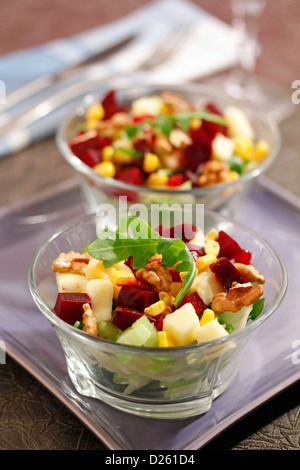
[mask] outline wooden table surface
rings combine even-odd
[[[106,448],[92,433],[37,381],[12,359],[7,357],[6,364],[0,365],[0,450],[101,450]],[[150,1],[144,0],[117,0],[108,2],[104,0],[71,0],[15,0],[11,2],[1,2],[0,7],[1,26],[0,31],[0,55],[84,31],[117,18]],[[299,404],[300,386],[295,384],[229,429],[207,446],[209,450],[252,450],[256,449],[271,450],[300,450],[300,408]],[[292,97],[291,83],[300,77],[298,46],[300,42],[300,2],[293,0],[269,0],[261,20],[260,35],[262,53],[257,65],[257,77],[279,85],[284,91],[287,101]],[[46,188],[73,177],[73,172],[58,154],[53,137],[37,143],[17,154],[4,158],[0,161],[0,207],[19,201]],[[282,140],[282,150],[275,164],[267,173],[270,178],[299,197],[300,193],[300,138],[299,133],[300,103],[292,116],[281,124]],[[195,3],[226,22],[231,22],[230,0],[194,0]]]

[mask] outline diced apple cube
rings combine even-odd
[[[213,296],[219,293],[224,291],[221,284],[218,281],[214,275],[211,271],[204,271],[197,275],[194,280],[192,286],[190,290],[192,292],[197,292],[199,296],[202,300],[205,305],[209,305],[211,303]]]
[[[113,292],[113,285],[110,279],[90,279],[87,283],[85,291],[89,296],[91,300],[91,306],[92,310],[97,322],[103,321],[107,321],[111,320],[112,314]]]
[[[57,272],[56,275],[56,280],[58,291],[59,292],[81,292],[85,289],[87,282],[86,276],[85,275],[69,273],[61,273]]]
[[[213,158],[220,161],[224,162],[228,162],[232,156],[234,151],[235,145],[235,141],[231,138],[227,137],[220,133],[217,133],[212,142],[212,150]]]
[[[198,343],[201,343],[221,338],[228,335],[229,334],[225,329],[219,322],[217,318],[215,318],[196,329],[195,332],[196,339]]]
[[[132,109],[132,115],[136,116],[151,115],[156,116],[161,112],[163,103],[161,97],[154,95],[152,96],[146,97],[142,97],[137,99],[132,102],[131,111]]]
[[[254,138],[254,131],[252,126],[247,116],[244,111],[235,106],[230,105],[225,109],[223,114],[226,120],[230,136],[234,137],[237,135],[242,135],[246,137],[251,140],[255,139]]]
[[[178,345],[185,345],[190,344],[196,339],[195,334],[200,326],[199,318],[195,311],[194,306],[190,303],[188,303],[171,313],[165,316],[163,326],[163,331],[170,332],[177,346]]]

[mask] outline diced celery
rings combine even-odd
[[[118,343],[126,344],[136,346],[145,346],[154,347],[158,345],[158,340],[157,331],[153,323],[148,319],[146,315],[143,315],[137,320],[128,328],[121,333],[117,340]]]
[[[101,338],[113,341],[116,341],[117,339],[120,335],[122,333],[121,330],[114,325],[109,321],[101,321],[97,323],[97,327],[99,335]]]

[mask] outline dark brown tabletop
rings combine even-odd
[[[104,450],[105,446],[57,399],[20,365],[8,356],[5,364],[0,365],[0,450]],[[0,6],[1,27],[0,32],[0,55],[84,31],[116,19],[149,1],[145,0],[124,0],[120,1],[90,0],[81,1],[57,0],[15,0],[11,2],[2,2]],[[210,450],[300,450],[300,384],[295,384],[290,388],[283,391],[212,441],[206,448]],[[279,85],[287,100],[291,99],[293,81],[300,78],[299,58],[300,30],[299,26],[300,2],[293,0],[268,0],[260,25],[260,41],[262,52],[257,64],[256,74],[260,79]],[[51,136],[16,154],[3,158],[0,162],[0,207],[21,200],[74,176],[73,171],[61,158],[56,148],[54,140]],[[272,168],[266,175],[296,196],[300,197],[300,138],[299,131],[300,105],[295,105],[295,114],[281,124],[282,140],[282,152]],[[231,22],[230,0],[194,0],[195,3],[226,22]]]

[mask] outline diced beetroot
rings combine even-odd
[[[205,303],[204,303],[200,297],[197,292],[193,292],[184,296],[178,307],[179,308],[188,303],[191,303],[193,306],[197,314],[200,314],[206,307]]]
[[[198,256],[204,256],[205,254],[205,252],[204,247],[201,247],[197,245],[187,242],[186,245],[188,249],[192,252],[196,252]]]
[[[147,152],[150,152],[152,149],[149,142],[145,139],[136,139],[133,144],[133,147],[142,155],[143,155]]]
[[[187,243],[195,237],[197,230],[195,226],[191,224],[187,223],[183,224],[171,227],[168,227],[162,224],[158,226],[155,230],[159,233],[159,235],[165,238],[177,238],[181,239],[186,243]]]
[[[119,328],[119,329],[123,331],[127,328],[131,326],[133,322],[134,322],[138,319],[143,315],[143,312],[141,312],[132,308],[124,307],[120,306],[115,309],[115,313],[112,320],[112,324]]]
[[[190,250],[192,256],[195,262],[197,261],[200,256],[200,252],[195,250]]]
[[[239,263],[246,264],[246,265],[250,264],[252,256],[251,252],[245,249],[241,249],[240,252],[235,255],[234,260],[235,263]]]
[[[193,239],[195,237],[196,233],[198,230],[194,225],[186,223],[183,223],[185,224],[175,226],[171,228],[171,238],[180,238],[186,243]]]
[[[225,126],[209,121],[203,120],[202,125],[203,129],[211,139],[213,139],[217,133],[221,133],[225,135],[227,135],[227,129]],[[217,115],[222,116],[222,114],[218,107],[214,104],[212,103],[208,103],[205,107],[205,109],[212,113]]]
[[[133,122],[136,123],[143,122],[145,120],[154,120],[155,118],[155,116],[148,114],[144,114],[146,115],[138,116],[134,116],[133,118]]]
[[[220,283],[225,290],[227,291],[232,287],[232,283],[235,282],[243,284],[243,283],[247,283],[247,279],[242,275],[226,257],[222,257],[212,264],[210,266],[211,271],[213,272],[216,278]]]
[[[241,249],[241,248],[237,242],[225,232],[221,230],[219,233],[218,238],[215,240],[219,243],[220,247],[219,257],[225,257],[229,259],[229,260],[234,258],[235,257],[240,253]]]
[[[172,282],[182,282],[182,280],[179,272],[174,269],[171,269],[169,270],[172,277]]]
[[[102,151],[100,150],[107,145],[110,145],[111,141],[109,138],[97,135],[92,131],[86,131],[78,133],[69,143],[69,147],[74,154],[80,158],[86,150],[90,149],[94,149],[98,151]]]
[[[132,268],[133,264],[133,258],[134,257],[130,256],[129,257],[125,259],[124,263],[129,267]]]
[[[67,323],[73,325],[77,321],[81,321],[83,313],[83,306],[86,302],[91,305],[91,301],[89,296],[84,293],[58,293],[55,305],[53,310],[56,315]]]
[[[129,184],[141,186],[144,184],[145,180],[145,176],[141,168],[137,166],[133,165],[130,165],[119,170],[117,173],[115,178],[119,180],[123,181]]]
[[[116,91],[112,90],[106,94],[102,101],[102,105],[104,109],[105,113],[105,119],[109,119],[111,116],[117,112],[127,112],[129,108],[125,105],[119,105],[116,100],[115,92]]]
[[[157,292],[142,288],[138,286],[122,286],[121,290],[120,290],[117,302],[117,307],[125,307],[129,308],[134,309],[140,312],[144,312],[144,309],[159,300],[159,296]]]
[[[100,162],[100,153],[98,150],[91,148],[87,149],[86,149],[80,157],[81,161],[87,165],[92,168],[98,163]]]
[[[187,165],[190,171],[195,172],[201,163],[204,163],[210,159],[211,155],[211,150],[212,140],[201,126],[199,129],[189,131],[192,139],[192,144],[186,147],[184,151],[186,159]]]
[[[162,331],[163,327],[163,323],[165,316],[165,314],[160,314],[159,316],[155,317],[153,317],[155,321],[154,320],[154,324],[156,328],[158,331]]]
[[[184,174],[180,173],[172,175],[171,175],[168,180],[167,185],[173,187],[179,186],[184,183],[187,179]]]

